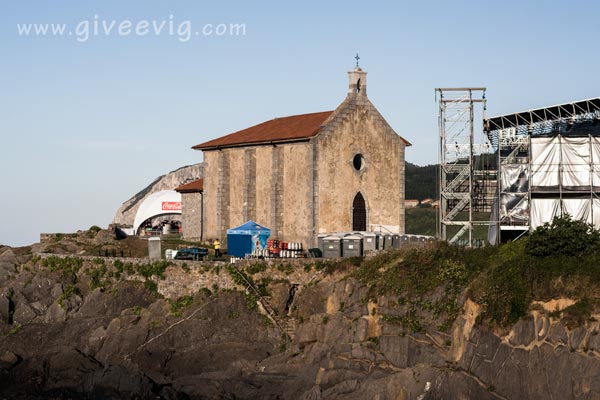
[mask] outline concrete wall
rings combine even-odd
[[[202,239],[202,193],[182,193],[182,204],[183,238],[187,240],[192,240],[197,241]]]
[[[318,144],[317,153],[318,177],[317,185],[318,195],[318,211],[317,224],[319,233],[352,230],[352,207],[354,198],[359,191],[365,199],[367,210],[367,229],[376,231],[381,229],[404,234],[404,156],[405,144],[391,129],[367,99],[358,97],[349,100],[338,109],[337,117],[328,124],[328,129],[316,138]],[[364,166],[359,172],[355,169],[352,163],[354,156],[359,153],[364,156]]]

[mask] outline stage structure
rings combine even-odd
[[[468,87],[466,88],[436,88],[436,99],[439,105],[439,113],[438,117],[440,146],[439,151],[439,208],[437,226],[437,236],[443,240],[472,247],[481,245],[484,239],[475,237],[476,230],[487,232],[490,225],[497,225],[496,221],[490,221],[496,187],[496,165],[491,144],[483,129],[486,104],[485,87]]]
[[[574,218],[586,221],[600,228],[600,97],[555,106],[484,119],[484,129],[496,152],[498,171],[497,190],[498,196],[493,208],[492,220],[498,220],[498,224],[490,229],[488,239],[492,244],[517,238],[560,215],[569,214]]]

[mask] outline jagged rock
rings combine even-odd
[[[13,318],[15,323],[26,324],[33,321],[37,317],[37,313],[32,308],[29,304],[24,296],[20,292],[16,292],[14,298],[15,308]]]
[[[14,252],[11,248],[6,247],[1,250],[0,255],[0,285],[8,279],[9,279],[12,274],[15,273],[15,268],[18,262],[17,258]]]
[[[509,337],[509,341],[512,345],[517,346],[526,346],[536,339],[534,320],[532,318],[528,317],[520,320],[515,324]]]
[[[600,351],[600,335],[597,330],[593,330],[590,335],[589,340],[588,348],[592,351]]]
[[[439,376],[433,383],[429,382],[430,385],[427,391],[427,381],[422,393],[419,394],[423,400],[444,400],[448,398],[448,393],[456,393],[452,398],[458,400],[469,400],[473,399],[482,400],[498,400],[498,398],[494,393],[494,386],[483,387],[477,382],[476,377],[472,377],[468,374],[463,374],[456,372],[448,372]],[[416,396],[412,398],[420,398]]]
[[[8,350],[5,350],[0,356],[0,368],[9,369],[10,369],[17,365],[21,360],[19,356]]]
[[[366,290],[353,278],[343,279],[338,275],[322,277],[319,283],[305,286],[294,297],[291,317],[298,319],[296,334],[290,342],[258,312],[248,310],[252,305],[241,292],[220,290],[212,296],[196,294],[191,305],[178,309],[166,300],[158,298],[140,282],[124,280],[101,289],[89,290],[86,270],[93,267],[90,260],[74,278],[40,268],[30,271],[22,267],[11,285],[21,316],[28,308],[36,317],[21,328],[0,323],[0,398],[151,398],[176,399],[196,398],[391,399],[395,400],[438,399],[595,399],[600,391],[600,362],[594,353],[585,350],[600,347],[597,322],[588,322],[579,328],[569,329],[558,319],[550,319],[539,309],[507,331],[496,332],[477,323],[478,306],[469,299],[449,334],[435,331],[435,324],[427,322],[428,314],[423,314],[423,332],[413,332],[400,324],[393,324],[383,315],[402,316],[407,309],[393,304],[393,297],[365,304]],[[284,312],[289,295],[289,283],[270,286],[274,308]],[[68,282],[77,284],[81,295],[72,295],[61,308],[57,301]],[[187,275],[179,268],[180,286],[196,275]]]
[[[106,399],[141,398],[157,397],[154,391],[154,383],[146,376],[142,373],[123,366],[108,366],[108,367],[96,370],[92,373],[85,376],[83,383],[83,388],[82,392],[91,397]]]
[[[391,336],[384,336],[380,338],[381,350],[387,359],[395,366],[399,368],[406,368],[408,365],[408,350],[409,340],[407,337]],[[353,348],[353,358],[361,358],[359,353],[355,353]]]
[[[581,326],[570,331],[568,337],[569,335],[569,344],[570,348],[575,349],[579,349],[579,348],[584,346],[583,342],[588,332],[586,328],[587,327]]]
[[[10,303],[9,299],[5,296],[4,295],[0,295],[0,324],[3,323],[9,323],[10,313]]]
[[[322,398],[321,390],[319,386],[315,385],[309,390],[304,393],[300,399],[301,400],[321,400]]]
[[[49,322],[54,322],[65,321],[67,318],[67,313],[65,309],[58,304],[58,302],[55,302],[49,307],[44,315],[44,322],[48,323]]]
[[[565,324],[562,320],[558,321],[551,325],[547,339],[553,343],[558,344],[562,344],[567,345],[568,341],[567,329]]]
[[[270,289],[270,293],[271,299],[270,303],[275,311],[279,315],[287,315],[288,311],[286,308],[287,303],[290,297],[290,293],[291,285],[286,283],[279,283],[273,285]]]

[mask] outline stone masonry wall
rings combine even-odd
[[[247,148],[244,153],[244,183],[245,187],[243,191],[243,221],[256,220],[256,148]]]
[[[216,216],[217,212],[217,196],[219,185],[219,158],[220,152],[216,151],[209,152],[204,152],[205,168],[205,175],[203,187],[203,202],[204,214],[203,219],[204,239],[207,240],[213,239],[217,237],[217,220]]]
[[[226,230],[252,219],[258,223],[271,229],[272,237],[287,241],[300,242],[308,249],[314,235],[312,199],[312,144],[302,143],[229,149],[205,152],[207,176],[205,180],[204,202],[205,238],[219,237],[223,242],[226,238]],[[209,177],[209,173],[215,173],[216,177]]]
[[[182,221],[184,221],[183,230],[183,238],[187,240],[200,240],[202,237],[202,193],[182,193]]]
[[[284,205],[283,196],[285,188],[285,184],[283,180],[283,171],[285,164],[285,160],[283,154],[283,149],[286,145],[280,145],[273,148],[272,153],[272,162],[270,170],[271,178],[270,203],[271,205],[270,224],[271,234],[274,237],[283,239],[283,211]]]
[[[300,143],[281,146],[284,163],[281,169],[280,178],[283,182],[284,192],[280,194],[282,202],[281,211],[281,226],[284,239],[289,242],[303,242],[305,250],[311,244],[313,235],[312,206],[312,157],[310,143]]]
[[[271,146],[261,146],[256,148],[255,165],[255,175],[254,179],[255,185],[256,206],[255,214],[256,218],[255,221],[259,224],[270,228],[271,204],[271,199],[272,171],[272,154],[275,148]]]
[[[172,265],[166,268],[163,280],[155,276],[150,278],[157,283],[159,293],[167,298],[175,299],[185,295],[193,295],[203,288],[214,290],[215,288],[229,290],[244,290],[248,288],[237,285],[225,268],[229,263],[221,262],[189,261],[176,260],[168,260]],[[323,273],[312,268],[308,273],[304,269],[304,265],[316,262],[310,259],[299,259],[291,260],[282,261],[273,260],[249,260],[236,263],[236,267],[242,271],[248,266],[259,263],[267,265],[267,270],[251,275],[256,283],[263,278],[269,278],[275,281],[288,281],[292,284],[306,285],[310,282],[322,278]],[[101,257],[110,271],[117,260],[125,264],[142,265],[153,261],[148,259],[112,257]],[[70,257],[79,258],[92,264],[99,257],[64,255],[40,253],[36,254],[42,258],[53,257],[65,258]],[[144,281],[144,277],[135,274],[126,276],[126,279]],[[293,267],[291,270],[278,268],[282,264]]]
[[[217,288],[229,290],[246,290],[246,287],[242,287],[235,283],[230,275],[226,270],[224,263],[214,263],[188,262],[189,269],[185,270],[179,264],[166,268],[164,280],[157,280],[159,293],[168,298],[177,298],[186,295],[193,295],[203,288],[213,291]],[[290,261],[286,260],[285,265],[293,264],[293,271],[289,273],[279,270],[274,262],[270,262],[267,270],[251,276],[257,282],[264,278],[275,280],[288,281],[292,284],[306,285],[310,282],[321,277],[322,273],[312,270],[308,272],[304,271],[303,265],[314,261],[300,260]],[[235,263],[240,270],[244,270],[245,266],[252,264],[253,262]]]

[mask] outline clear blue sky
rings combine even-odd
[[[347,88],[347,71],[353,67],[355,53],[360,52],[362,67],[368,71],[368,96],[398,133],[414,144],[407,152],[407,161],[419,164],[437,163],[437,129],[434,87],[447,86],[483,85],[488,88],[488,116],[586,98],[600,96],[598,37],[600,3],[592,1],[549,2],[505,1],[424,1],[420,2],[334,1],[210,1],[21,1],[2,1],[0,16],[0,130],[2,137],[0,208],[3,212],[0,244],[21,245],[37,242],[40,232],[67,232],[110,223],[119,205],[158,176],[176,168],[201,161],[201,153],[190,149],[191,145],[279,116],[334,109],[344,98]],[[165,20],[175,26],[189,20],[195,32],[210,24],[245,24],[245,35],[193,35],[188,41],[176,34],[118,36],[113,29],[108,36],[91,34],[82,42],[86,20],[91,31],[93,23]],[[65,23],[72,36],[19,36],[16,25],[31,23]]]

